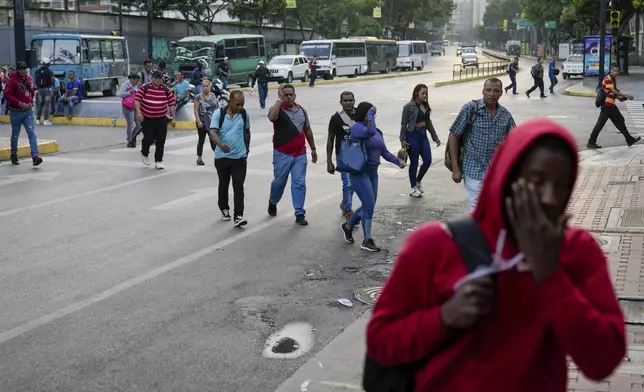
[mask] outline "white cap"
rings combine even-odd
[[[42,63],[45,64],[50,64],[51,60],[49,59],[51,58],[45,57],[42,58]]]
[[[262,60],[260,60],[258,64],[264,64],[266,63]]]
[[[229,58],[227,57],[225,57],[224,60],[229,60]]]

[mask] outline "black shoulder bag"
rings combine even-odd
[[[363,387],[366,392],[413,392],[415,388],[415,374],[426,365],[430,358],[412,364],[386,367],[380,365],[367,355],[365,361],[363,376]],[[490,249],[477,223],[472,217],[469,217],[447,221],[446,223],[460,252],[468,274],[475,271],[478,267],[491,265],[493,260]],[[455,340],[448,340],[442,349],[447,349]],[[462,334],[456,334],[454,338],[458,339]]]

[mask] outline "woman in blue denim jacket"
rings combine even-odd
[[[428,87],[423,84],[419,84],[414,88],[411,101],[403,107],[401,125],[400,139],[402,147],[408,149],[410,162],[409,169],[409,177],[411,189],[409,195],[415,197],[421,197],[424,192],[421,182],[431,165],[432,158],[429,140],[426,133],[429,132],[434,142],[439,146],[442,144],[438,137],[430,117],[431,109],[428,103]],[[419,157],[423,162],[419,170]]]
[[[406,163],[387,150],[382,133],[376,126],[375,117],[376,109],[371,103],[363,102],[358,105],[355,114],[356,123],[352,127],[350,132],[351,138],[360,140],[364,143],[367,154],[367,167],[362,173],[350,175],[351,184],[362,204],[347,222],[342,224],[342,228],[345,240],[350,243],[354,243],[353,234],[353,228],[362,220],[363,241],[360,249],[375,252],[380,251],[371,236],[372,220],[378,193],[378,169],[381,157],[403,169]]]

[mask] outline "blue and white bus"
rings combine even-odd
[[[68,80],[68,72],[73,71],[78,79],[83,81],[84,93],[102,91],[104,96],[115,96],[122,82],[126,80],[130,72],[129,52],[125,37],[76,34],[41,34],[33,36],[30,48],[34,49],[40,66],[43,58],[48,58],[52,61],[50,68],[64,86]],[[36,69],[32,69],[31,73],[33,78]]]

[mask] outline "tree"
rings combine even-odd
[[[421,25],[429,21],[436,21],[445,23],[450,18],[455,7],[453,0],[383,0],[382,4],[383,16],[389,28],[394,35],[401,37],[406,35],[411,25]]]
[[[499,43],[505,42],[511,39],[510,31],[516,29],[515,19],[517,15],[521,13],[521,5],[519,0],[489,0],[483,17],[483,22],[482,29],[478,29],[479,37],[487,41]],[[503,27],[506,20],[508,29],[504,32]]]
[[[265,21],[270,18],[275,20],[278,19],[277,14],[281,14],[284,10],[285,6],[285,0],[238,0],[233,3],[228,10],[228,14],[232,17],[242,20],[249,16],[255,23],[258,29],[260,34],[262,34]]]
[[[326,37],[339,37],[351,34],[357,35],[357,32],[372,31],[376,30],[378,37],[381,33],[380,22],[372,18],[373,8],[379,4],[380,0],[297,0],[297,7],[294,11],[294,16],[302,34],[303,39],[312,39],[315,31]],[[307,38],[304,28],[312,29]]]

